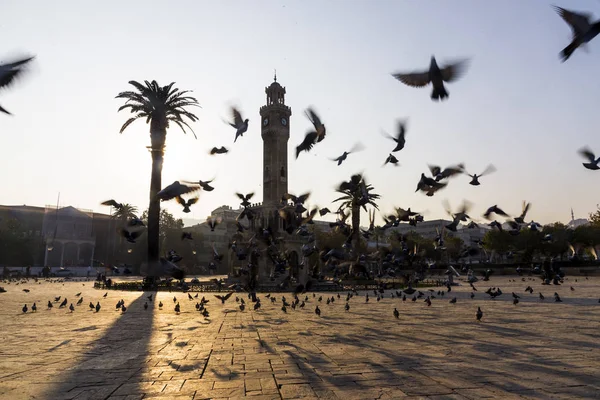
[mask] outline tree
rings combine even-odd
[[[176,219],[171,213],[164,209],[160,210],[159,219],[159,242],[161,246],[165,241],[170,233],[176,230],[179,235],[184,226],[183,219]],[[140,219],[146,224],[148,224],[149,215],[149,211],[145,210],[142,214]]]
[[[350,181],[342,183],[336,191],[345,195],[334,200],[334,202],[341,201],[340,208],[350,210],[352,218],[352,240],[354,249],[358,249],[360,245],[360,213],[361,207],[367,212],[367,204],[378,210],[378,206],[375,201],[380,198],[380,195],[371,192],[373,189],[372,185],[367,184],[364,178],[361,174],[356,174],[351,177]]]
[[[5,264],[19,266],[31,264],[35,261],[35,251],[38,247],[41,239],[28,236],[24,231],[20,220],[13,218],[9,218],[4,220],[0,227],[0,264]]]
[[[597,210],[594,212],[589,214],[589,219],[591,224],[595,226],[600,226],[600,206],[597,205]]]
[[[120,209],[114,209],[116,210],[112,213],[113,218],[120,220],[121,222],[125,222],[129,219],[135,217],[136,217],[138,211],[137,207],[127,203],[124,203]]]
[[[505,253],[509,251],[512,240],[512,238],[508,232],[495,230],[489,230],[484,236],[483,240],[485,249],[495,251],[500,254]]]
[[[196,136],[192,129],[184,119],[184,117],[193,122],[198,120],[197,116],[187,110],[188,107],[199,106],[197,99],[187,95],[190,91],[181,91],[174,87],[174,82],[162,87],[155,81],[149,82],[144,80],[145,86],[136,81],[128,81],[138,91],[127,91],[119,93],[116,98],[126,99],[125,104],[119,107],[118,111],[129,109],[134,116],[128,119],[121,128],[120,134],[132,123],[139,118],[145,118],[146,123],[150,123],[150,134],[151,144],[150,149],[152,160],[152,164],[148,218],[148,264],[157,263],[159,259],[160,242],[160,201],[155,197],[162,187],[162,169],[167,131],[170,123],[176,123],[186,134],[186,127]]]
[[[445,244],[448,261],[453,260],[459,260],[464,244],[463,240],[458,237],[452,236],[448,236],[445,240]]]

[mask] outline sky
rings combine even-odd
[[[273,80],[273,70],[287,91],[286,102],[291,108],[289,150],[289,191],[296,194],[312,191],[308,205],[332,208],[336,185],[361,171],[382,197],[378,204],[385,215],[398,206],[423,212],[426,219],[448,218],[441,203],[445,198],[456,209],[464,198],[474,204],[471,213],[478,220],[487,207],[497,204],[511,214],[520,214],[522,200],[533,203],[528,218],[543,223],[570,220],[571,207],[578,219],[595,210],[600,197],[599,172],[586,170],[577,151],[587,144],[599,154],[600,96],[600,37],[589,44],[589,53],[578,49],[566,63],[561,63],[558,54],[570,41],[571,29],[551,8],[552,1],[407,0],[347,1],[302,0],[208,1],[107,1],[100,3],[65,0],[58,2],[7,0],[0,2],[1,61],[24,54],[37,56],[27,75],[9,90],[0,91],[0,104],[15,116],[1,115],[0,205],[55,205],[60,192],[60,204],[109,213],[109,209],[99,203],[110,198],[137,206],[140,212],[147,208],[150,182],[149,126],[139,119],[122,134],[118,131],[130,114],[116,111],[123,102],[114,96],[130,88],[129,80],[157,80],[162,86],[174,81],[179,88],[193,90],[202,108],[195,110],[200,121],[191,124],[198,138],[175,127],[169,128],[163,172],[163,187],[176,180],[214,179],[215,192],[200,192],[200,201],[185,215],[174,201],[162,205],[177,217],[204,220],[218,206],[240,204],[234,193],[256,191],[255,201],[262,201],[262,145],[259,109],[266,101],[265,89]],[[433,54],[440,64],[470,57],[471,64],[462,79],[446,86],[451,98],[439,104],[430,99],[431,88],[410,88],[392,78],[391,73],[426,69]],[[449,165],[464,162],[469,173],[481,173],[491,162],[498,171],[482,178],[480,187],[470,186],[466,175],[452,179],[447,188],[430,197],[414,192],[421,173],[427,171],[427,164]],[[303,111],[313,105],[327,127],[327,138],[296,160],[293,152],[311,125]],[[407,118],[406,148],[396,154],[400,167],[381,166],[395,144],[381,135],[382,129],[393,134],[397,120]],[[230,117],[229,106],[236,105],[250,121],[249,131],[234,144],[234,130],[222,121]],[[556,5],[600,16],[599,0],[573,0]],[[339,167],[330,160],[360,141],[367,149],[352,155]],[[223,145],[230,148],[229,155],[212,157],[206,154],[211,147]]]

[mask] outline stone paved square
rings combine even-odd
[[[464,283],[443,297],[437,296],[428,308],[422,299],[415,302],[390,297],[390,290],[379,303],[372,293],[367,304],[363,292],[350,300],[350,312],[344,310],[345,294],[309,293],[305,309],[281,311],[281,293],[272,294],[278,299],[274,305],[261,293],[262,308],[255,312],[245,293],[236,293],[224,306],[210,293],[199,293],[208,299],[209,319],[195,310],[196,302],[183,293],[158,292],[146,311],[143,306],[149,293],[108,291],[93,290],[93,282],[1,284],[8,290],[0,295],[0,399],[217,399],[250,397],[256,399],[324,398],[329,399],[596,399],[600,398],[600,278],[570,277],[560,286],[543,286],[540,279],[521,281],[521,277],[494,277],[488,282],[478,282],[474,300],[469,298],[472,290]],[[75,305],[79,291],[84,300],[73,313],[55,303],[47,310],[48,301],[59,295]],[[504,295],[492,301],[484,292],[490,286],[501,287]],[[241,313],[234,296],[243,297],[248,307]],[[23,314],[21,309],[26,302],[30,309],[34,301],[39,310]],[[481,323],[477,323],[474,316],[479,305],[485,314]],[[124,313],[115,309],[118,299],[124,299],[127,309]],[[522,296],[519,304],[513,306],[512,291]],[[174,313],[174,295],[181,306],[181,314]],[[99,301],[102,307],[97,313],[87,306]],[[562,304],[552,301],[555,290],[563,299]],[[321,318],[313,313],[317,303],[322,311]],[[334,294],[336,302],[327,305],[325,299]],[[528,284],[534,288],[533,294],[523,292]],[[400,313],[399,320],[393,317],[394,306]],[[448,304],[455,295],[458,303]],[[540,291],[547,297],[539,301]],[[283,292],[290,302],[293,296]]]

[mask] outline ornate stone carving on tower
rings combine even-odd
[[[266,104],[260,108],[261,124],[261,134],[263,141],[263,206],[279,206],[283,195],[288,192],[288,141],[290,134],[290,123],[291,109],[285,103],[286,89],[279,84],[275,74],[274,81],[270,86],[265,88],[266,98]]]

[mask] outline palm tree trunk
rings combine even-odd
[[[156,194],[162,189],[162,170],[164,153],[162,148],[153,148],[151,149],[152,161],[152,166],[150,192],[148,215],[148,227],[147,231],[148,239],[148,259],[149,271],[156,270],[151,266],[158,264],[160,251],[160,229],[159,225],[160,209],[160,200],[156,199]],[[155,276],[149,276],[151,283],[154,284]]]
[[[358,253],[358,249],[360,242],[360,206],[353,202],[351,211],[352,215],[352,236],[353,234],[352,242],[354,251]]]

